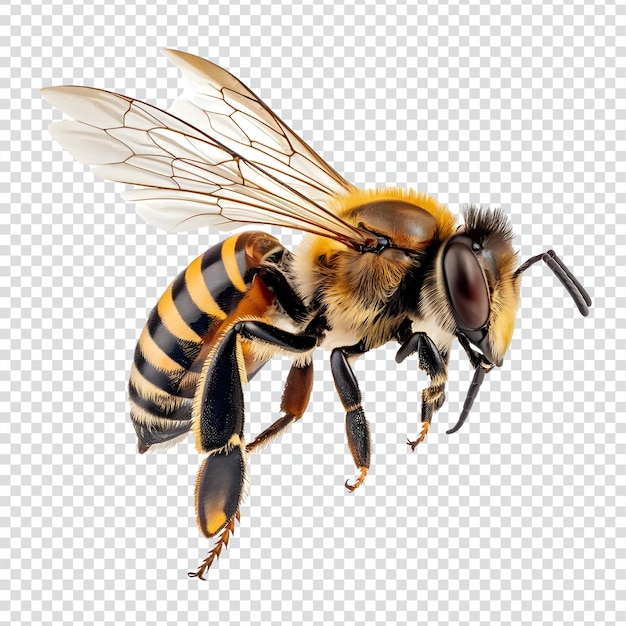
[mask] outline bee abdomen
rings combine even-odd
[[[231,237],[211,248],[192,262],[168,287],[151,313],[139,339],[130,375],[129,390],[132,420],[139,439],[139,451],[144,452],[152,446],[160,448],[184,436],[191,428],[191,409],[197,375],[206,351],[201,354],[202,347],[213,340],[222,323],[236,308],[249,288],[254,268],[259,266],[270,254],[283,249],[279,242],[271,236],[255,232],[245,232]]]

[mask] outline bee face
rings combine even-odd
[[[500,365],[511,341],[519,298],[519,284],[514,279],[517,256],[511,245],[512,233],[506,216],[499,211],[469,207],[465,213],[465,224],[446,243],[441,257],[442,271],[448,302],[458,330],[457,334],[463,336],[480,349],[490,363]]]

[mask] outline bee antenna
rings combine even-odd
[[[541,260],[545,262],[564,286],[576,304],[578,309],[583,316],[587,316],[589,312],[588,308],[591,304],[591,299],[587,292],[560,259],[552,249],[548,251],[532,257],[522,264],[515,272],[513,276],[513,280],[517,280],[520,275],[533,264]]]
[[[448,434],[456,433],[463,425],[467,418],[486,374],[489,370],[479,363],[476,367],[472,381],[465,400],[461,414],[455,426],[447,431],[445,432]]]

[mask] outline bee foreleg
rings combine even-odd
[[[349,448],[353,457],[355,464],[360,471],[360,475],[354,484],[345,483],[346,488],[353,491],[362,484],[369,468],[371,451],[369,425],[361,405],[361,395],[356,378],[348,360],[348,356],[357,356],[363,353],[362,344],[348,348],[335,348],[331,354],[331,369],[338,394],[346,411],[346,431]]]
[[[419,367],[431,378],[435,377],[446,370],[446,365],[444,360],[436,345],[426,333],[422,332],[415,332],[402,344],[397,353],[395,358],[397,363],[401,363],[409,356],[417,352]]]
[[[421,418],[422,426],[420,434],[417,439],[413,441],[407,438],[407,445],[409,445],[414,452],[416,446],[424,440],[428,432],[433,414],[443,406],[445,399],[445,381],[437,384],[432,381],[430,385],[422,391],[422,401]]]
[[[313,383],[313,367],[312,362],[303,366],[293,365],[288,375],[281,403],[281,409],[284,415],[259,434],[247,447],[247,451],[250,452],[265,445],[282,434],[293,422],[301,418],[305,411],[309,401]]]
[[[407,440],[407,444],[414,450],[417,445],[424,440],[429,428],[433,414],[443,406],[445,399],[445,384],[447,380],[447,354],[442,354],[429,336],[423,332],[416,332],[407,338],[402,344],[396,355],[396,360],[399,364],[412,354],[418,353],[418,366],[430,377],[430,384],[422,393],[422,403],[421,416],[422,428],[419,436],[415,441]]]

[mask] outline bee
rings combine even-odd
[[[140,453],[171,447],[193,432],[198,453],[204,454],[194,490],[198,528],[208,538],[219,536],[208,556],[192,576],[203,576],[230,540],[248,485],[248,456],[281,435],[306,412],[313,383],[312,353],[319,347],[330,351],[330,368],[344,410],[347,442],[359,476],[345,487],[352,492],[362,484],[370,466],[370,433],[353,364],[358,357],[387,343],[398,342],[397,363],[413,355],[430,380],[421,397],[421,431],[407,443],[413,450],[426,436],[434,413],[443,407],[452,343],[458,339],[475,371],[457,423],[448,433],[456,432],[466,420],[484,377],[495,366],[501,366],[513,334],[523,272],[539,261],[545,262],[570,294],[582,315],[588,315],[590,296],[551,249],[519,265],[509,221],[503,211],[469,206],[459,227],[450,211],[430,195],[397,188],[360,190],[345,180],[232,74],[209,61],[181,51],[163,51],[182,72],[186,89],[167,112],[138,100],[99,89],[77,86],[43,88],[42,96],[74,119],[51,124],[51,135],[78,160],[106,179],[136,185],[123,194],[147,222],[174,232],[208,226],[233,232],[253,224],[277,226],[303,232],[302,242],[292,253],[271,235],[255,231],[237,232],[199,256],[170,284],[151,313],[137,343],[129,384],[130,410]],[[281,416],[247,444],[244,437],[244,402],[242,386],[279,353],[292,359],[281,402]]]

